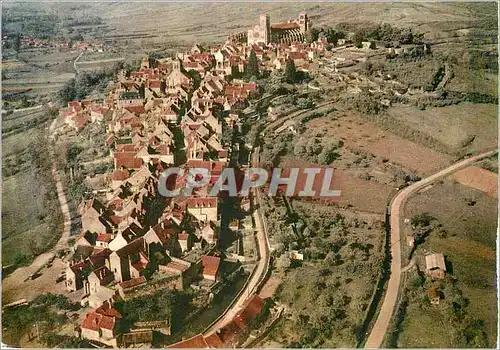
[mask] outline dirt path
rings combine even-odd
[[[33,296],[33,288],[27,288],[30,283],[37,284],[40,278],[33,281],[23,282],[32,274],[36,273],[44,265],[53,259],[57,250],[65,249],[69,247],[68,241],[70,237],[71,218],[66,196],[64,192],[60,176],[57,170],[52,142],[54,139],[54,132],[57,119],[54,119],[49,129],[49,138],[51,142],[50,153],[52,161],[52,173],[56,186],[59,201],[64,221],[64,226],[62,234],[55,246],[50,251],[40,255],[28,266],[17,269],[2,281],[2,296],[12,295],[14,290],[16,291],[15,296],[17,299],[24,298],[28,299]],[[44,292],[52,291],[51,285],[46,291]],[[42,294],[44,291],[40,291]]]
[[[377,348],[381,347],[392,317],[398,296],[402,269],[401,268],[401,226],[400,228],[401,221],[400,214],[403,207],[408,198],[416,192],[441,178],[449,175],[483,158],[493,155],[497,150],[471,157],[455,164],[404,189],[395,197],[391,205],[391,215],[390,219],[391,235],[391,272],[385,296],[377,319],[365,344],[365,348]]]

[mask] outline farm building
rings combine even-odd
[[[433,278],[441,279],[445,277],[446,270],[444,254],[440,253],[430,254],[425,257],[426,263],[426,274]]]

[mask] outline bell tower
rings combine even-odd
[[[307,13],[303,12],[299,14],[299,27],[302,34],[306,34],[305,33],[309,28],[309,23],[307,15]]]
[[[260,17],[260,35],[263,39],[266,45],[270,43],[271,36],[270,19],[269,15],[265,14],[261,14]]]

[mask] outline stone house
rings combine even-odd
[[[90,340],[96,341],[112,347],[118,347],[117,339],[119,324],[123,316],[107,302],[98,308],[88,313],[81,323],[81,337]]]
[[[110,267],[114,275],[114,279],[118,282],[122,282],[139,276],[143,270],[147,267],[149,260],[144,252],[146,249],[146,244],[144,238],[140,237],[125,246],[110,254]]]

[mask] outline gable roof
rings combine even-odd
[[[218,273],[221,259],[219,257],[209,256],[202,256],[202,263],[203,275],[207,275],[215,277]]]
[[[109,302],[106,302],[98,308],[88,313],[85,318],[82,322],[81,328],[88,329],[95,331],[99,331],[101,329],[114,330],[116,322],[116,319],[121,319],[122,315],[115,309],[111,305]]]
[[[253,295],[245,304],[241,310],[235,316],[234,320],[238,325],[242,330],[258,315],[263,311],[264,307],[264,303],[262,299],[257,295]]]
[[[115,252],[117,254],[121,257],[127,256],[131,254],[140,252],[145,246],[145,242],[143,237],[139,237],[126,245]]]
[[[124,289],[131,288],[145,283],[146,282],[146,278],[144,276],[140,276],[140,277],[135,278],[119,283],[119,286]]]
[[[167,346],[167,348],[209,348],[209,347],[202,334],[198,334],[190,338]]]
[[[442,253],[435,253],[437,254],[432,254],[428,255],[425,257],[426,263],[426,270],[430,270],[438,268],[444,270],[442,271],[446,271],[446,268],[444,256]]]

